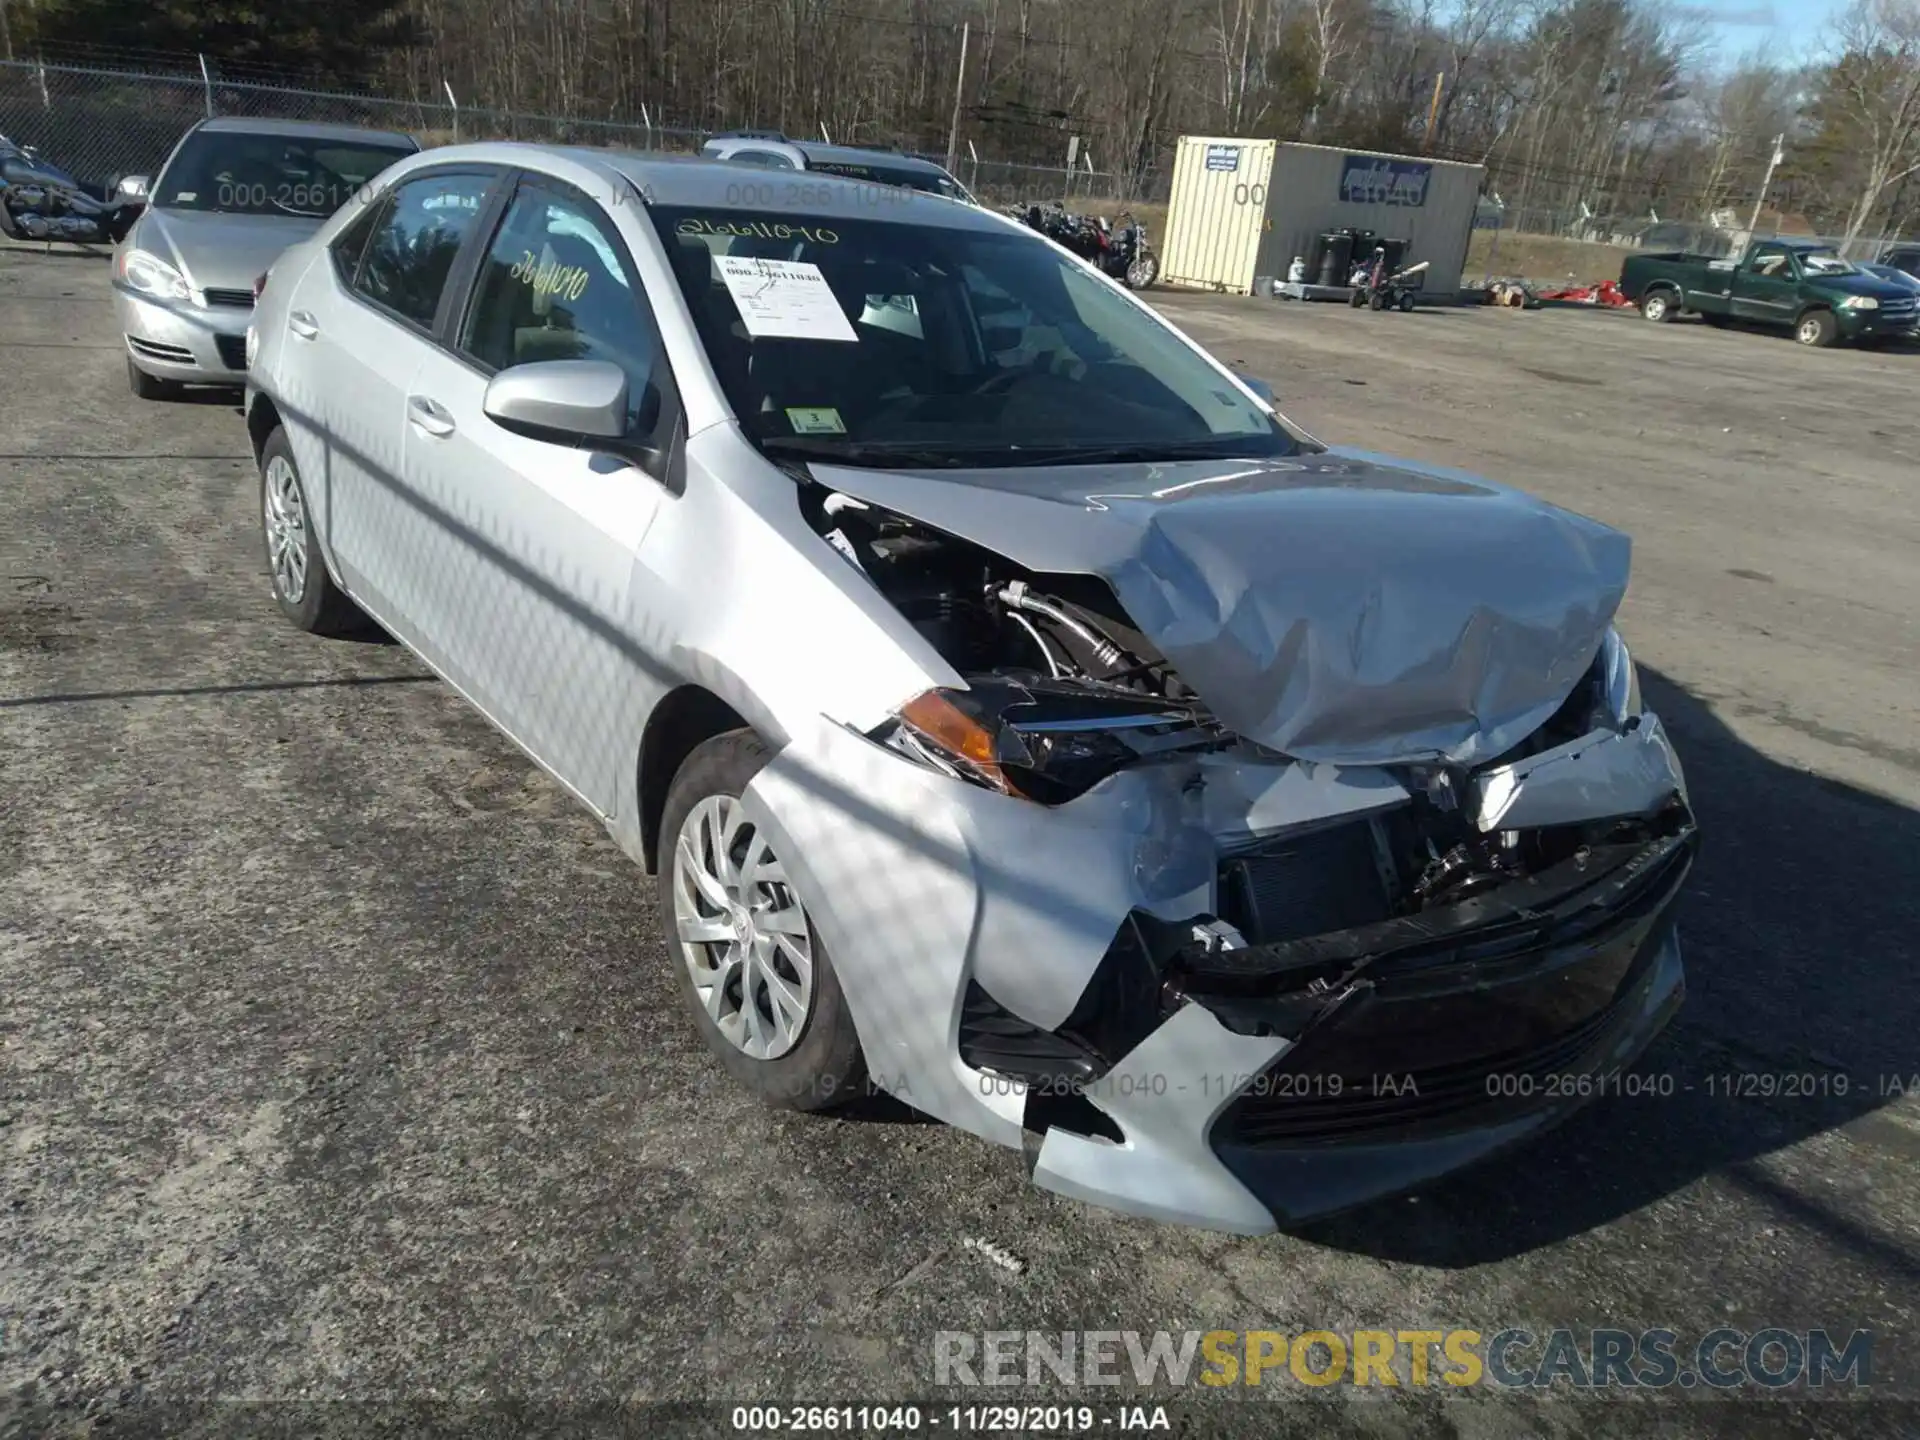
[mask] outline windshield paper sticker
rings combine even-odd
[[[844,423],[835,407],[788,407],[785,413],[796,435],[836,434],[846,434]]]
[[[729,255],[716,257],[716,262],[749,334],[755,337],[811,339],[856,342],[858,337],[816,264]]]

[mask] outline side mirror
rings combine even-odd
[[[559,360],[522,363],[500,371],[490,380],[483,398],[483,412],[504,429],[535,439],[566,446],[617,450],[627,434],[629,383],[625,370],[611,362],[592,360]]]
[[[1277,408],[1277,397],[1272,387],[1264,380],[1243,372],[1236,372],[1236,378],[1270,408]]]
[[[117,191],[121,199],[143,201],[149,199],[150,185],[150,177],[143,175],[130,175],[122,178],[118,183]]]

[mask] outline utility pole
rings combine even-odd
[[[963,22],[959,60],[956,77],[956,89],[947,150],[947,169],[951,173],[957,164],[958,132],[964,92],[965,71],[970,31],[970,21]]]
[[[1425,140],[1425,150],[1429,153],[1433,151],[1439,104],[1446,76],[1446,72],[1438,72],[1435,79],[1430,107],[1429,120]]]
[[[1770,160],[1758,195],[1756,199],[1748,229],[1748,244],[1755,238],[1759,219],[1771,181],[1777,167],[1784,158],[1784,134],[1776,136]]]

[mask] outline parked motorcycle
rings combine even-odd
[[[0,231],[12,239],[83,244],[117,244],[145,208],[145,196],[126,193],[117,186],[82,182],[35,150],[0,135]]]
[[[1103,217],[1093,217],[1069,211],[1058,202],[1010,207],[1008,213],[1132,289],[1145,289],[1157,278],[1158,262],[1148,243],[1146,228],[1125,212],[1120,218],[1123,223],[1116,229]]]
[[[1129,213],[1124,211],[1109,234],[1107,256],[1103,269],[1121,279],[1131,289],[1139,290],[1150,287],[1158,277],[1158,261],[1148,242],[1147,228]]]

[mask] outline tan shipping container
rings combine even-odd
[[[1183,136],[1178,144],[1162,269],[1167,284],[1250,293],[1256,274],[1283,280],[1295,255],[1313,265],[1317,238],[1324,232],[1353,229],[1408,243],[1401,265],[1429,262],[1422,287],[1429,296],[1450,297],[1458,293],[1485,169],[1475,164],[1294,143]],[[1229,152],[1239,161],[1237,170],[1228,170]]]
[[[1182,136],[1177,145],[1166,236],[1160,253],[1162,281],[1175,285],[1250,293],[1260,252],[1276,147],[1276,141]]]

